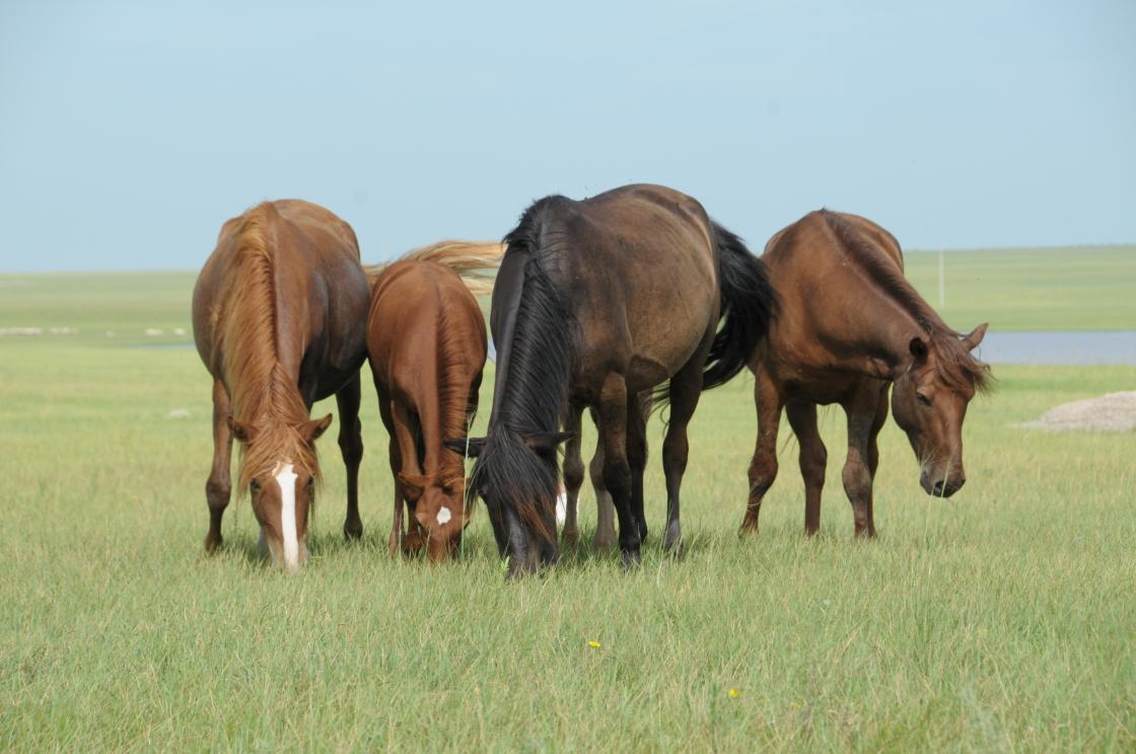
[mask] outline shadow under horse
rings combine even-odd
[[[508,246],[494,289],[490,325],[498,353],[492,409],[487,436],[469,442],[470,453],[478,457],[469,485],[486,503],[500,553],[509,559],[509,576],[531,572],[557,559],[555,508],[558,475],[557,447],[567,436],[559,431],[562,411],[594,407],[603,451],[603,481],[615,504],[623,563],[638,563],[642,537],[646,534],[642,480],[646,457],[640,394],[650,390],[672,405],[662,454],[668,499],[665,546],[676,549],[681,541],[679,492],[688,457],[687,426],[703,390],[723,384],[741,370],[764,334],[776,299],[761,263],[736,236],[712,221],[696,199],[662,186],[632,184],[579,202],[556,195],[535,202],[505,240]],[[464,437],[447,441],[454,450],[465,446]]]
[[[839,403],[847,416],[848,450],[842,476],[844,488],[853,508],[855,535],[874,537],[873,482],[879,460],[877,437],[888,416],[888,387],[893,385],[892,406],[897,423],[905,432],[919,462],[921,487],[929,494],[948,498],[965,483],[961,429],[970,400],[990,385],[989,367],[970,354],[986,334],[986,323],[964,336],[950,328],[904,278],[901,246],[887,230],[860,216],[819,210],[776,233],[768,243],[762,258],[781,299],[767,338],[756,347],[750,366],[754,374],[758,429],[756,446],[749,472],[750,491],[742,531],[756,532],[762,499],[773,483],[778,469],[776,441],[783,408],[799,443],[799,465],[806,487],[805,528],[810,535],[818,531],[827,452],[818,430],[816,406]]]

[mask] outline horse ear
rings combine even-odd
[[[988,323],[982,323],[968,334],[962,338],[961,342],[968,351],[972,350],[978,346],[982,341],[988,329]]]
[[[248,443],[253,433],[251,428],[240,422],[230,415],[227,418],[227,425],[234,438],[243,443]]]
[[[539,433],[525,434],[523,438],[528,446],[528,447],[537,452],[546,451],[555,451],[561,443],[573,438],[575,436],[573,433],[559,432],[543,432]]]
[[[911,338],[909,345],[909,350],[914,359],[916,364],[922,364],[926,359],[928,355],[928,346],[925,340],[919,337]]]
[[[443,442],[444,446],[454,452],[469,458],[477,458],[480,454],[486,442],[486,438],[466,438],[462,438],[448,439]]]
[[[306,422],[301,428],[301,433],[308,443],[312,443],[322,435],[332,423],[333,416],[330,413],[323,418]]]

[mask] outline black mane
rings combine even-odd
[[[497,377],[495,391],[502,391],[500,402],[495,406],[485,442],[471,477],[471,489],[484,490],[486,502],[495,521],[501,521],[506,509],[512,510],[548,545],[555,541],[554,503],[557,491],[558,471],[554,446],[537,451],[530,438],[554,436],[559,428],[561,410],[565,403],[577,340],[577,326],[562,292],[548,272],[555,267],[561,237],[552,210],[570,200],[555,195],[535,202],[523,215],[517,227],[505,237],[509,255],[525,255],[523,285],[511,337],[507,343],[499,343],[498,363],[505,371]],[[494,524],[499,546],[504,551],[503,532]]]

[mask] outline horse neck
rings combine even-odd
[[[831,334],[825,340],[843,345],[829,347],[832,357],[842,368],[880,378],[891,373],[911,360],[910,345],[912,338],[926,336],[925,325],[899,302],[865,280],[862,289],[848,299],[855,303],[841,312],[836,323],[823,328]]]

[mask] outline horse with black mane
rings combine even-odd
[[[781,294],[781,308],[773,319],[768,337],[755,349],[750,366],[755,375],[755,399],[759,428],[749,475],[750,493],[742,531],[756,531],[761,504],[778,471],[776,440],[783,407],[799,443],[799,465],[806,486],[805,529],[810,535],[818,530],[827,454],[817,428],[816,406],[839,402],[847,416],[848,452],[843,471],[843,486],[853,508],[856,536],[875,536],[872,486],[879,460],[877,436],[888,415],[887,391],[892,384],[892,406],[897,423],[905,431],[920,465],[920,483],[928,494],[948,498],[965,483],[961,430],[970,399],[990,385],[989,367],[970,354],[987,332],[984,323],[965,336],[949,327],[904,278],[902,248],[891,233],[863,217],[822,210],[811,213],[773,236],[762,255],[773,284]]]
[[[643,513],[642,477],[646,459],[640,393],[653,390],[672,405],[663,451],[668,501],[665,547],[676,550],[681,543],[679,491],[688,456],[687,427],[702,391],[726,382],[743,368],[764,332],[776,299],[761,264],[736,236],[710,220],[700,202],[663,186],[631,185],[581,201],[551,195],[533,204],[505,240],[509,244],[494,287],[490,327],[499,352],[488,436],[467,443],[477,461],[469,484],[486,502],[498,547],[509,560],[509,576],[531,572],[558,559],[554,500],[557,492],[557,447],[567,436],[559,431],[562,411],[594,406],[603,450],[603,479],[616,507],[623,563],[637,563],[646,525]],[[466,447],[465,437],[447,441],[454,450]]]
[[[366,268],[373,285],[367,332],[368,353],[382,417],[390,439],[390,465],[394,480],[393,522],[388,544],[391,555],[425,550],[431,561],[440,561],[457,551],[470,514],[465,504],[464,457],[443,447],[443,440],[466,433],[476,411],[487,349],[485,320],[474,293],[489,293],[489,280],[473,276],[474,271],[496,269],[504,253],[504,244],[445,241],[410,252],[389,264]],[[409,527],[404,527],[404,509],[409,513]]]
[[[197,351],[213,378],[213,465],[205,488],[210,521],[204,548],[210,552],[222,545],[221,520],[231,494],[230,463],[233,437],[243,444],[238,489],[250,489],[253,512],[261,527],[261,538],[277,564],[294,571],[307,557],[307,523],[319,470],[314,442],[331,425],[331,415],[312,421],[309,415],[313,402],[335,394],[340,417],[339,443],[347,470],[347,514],[343,532],[349,537],[361,537],[357,482],[363,448],[358,414],[360,403],[359,370],[365,358],[365,325],[369,302],[369,285],[360,262],[357,238],[349,225],[325,208],[299,200],[265,202],[224,223],[215,248],[199,275],[193,295],[193,326]]]

